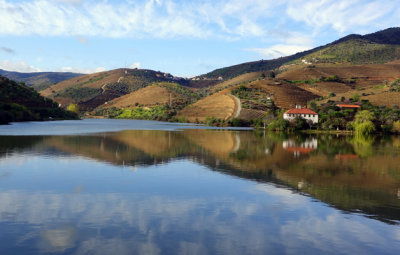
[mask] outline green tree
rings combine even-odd
[[[359,94],[358,93],[354,93],[352,98],[351,98],[353,102],[358,102],[360,98]]]
[[[356,114],[355,119],[353,123],[354,131],[355,129],[356,136],[365,136],[370,134],[374,132],[375,130],[375,126],[373,122],[374,118],[374,114],[367,110],[362,110]]]
[[[392,132],[396,133],[400,133],[400,120],[398,120],[394,122],[393,121]]]
[[[77,114],[79,114],[79,108],[77,104],[75,104],[71,103],[67,108],[67,110],[73,112]]]

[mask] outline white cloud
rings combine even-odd
[[[0,61],[0,69],[7,70],[7,71],[26,72],[39,72],[42,71],[38,68],[28,65],[26,62],[22,61],[18,61],[2,60],[4,61]]]
[[[141,67],[141,63],[140,62],[136,62],[134,63],[128,67],[133,69],[137,68],[140,69]]]
[[[86,38],[82,36],[78,36],[77,38],[78,42],[85,45],[86,44],[88,44],[88,42],[87,38]]]
[[[380,26],[379,22],[374,24],[377,20],[382,19],[395,21],[397,18],[390,14],[392,11],[400,8],[398,1],[393,1],[389,0],[383,1],[364,1],[356,0],[352,1],[344,0],[323,0],[325,1],[315,0],[306,1],[298,0],[288,1],[287,13],[293,20],[304,22],[308,25],[318,30],[325,26],[329,26],[342,33],[349,31],[353,31],[357,29],[366,28],[366,27],[371,29],[371,24],[376,27]]]
[[[82,3],[82,0],[53,0],[56,2],[71,4],[78,4]]]
[[[281,24],[290,24],[295,27],[304,30],[304,26],[300,24],[293,24],[293,21],[304,23],[310,28],[318,30],[325,26],[329,26],[342,33],[349,31],[352,32],[356,29],[369,31],[400,24],[396,15],[400,8],[397,1],[389,0],[355,1],[341,0],[311,0],[305,2],[301,0],[280,1],[266,0],[256,0],[250,1],[232,0],[199,1],[191,2],[172,0],[159,0],[121,1],[117,3],[113,1],[75,0],[28,0],[16,2],[9,0],[0,0],[0,35],[18,35],[71,36],[138,37],[166,38],[187,37],[204,38],[209,37],[231,39],[250,37],[266,37]]]
[[[55,71],[62,72],[66,72],[81,73],[85,74],[101,72],[106,71],[107,69],[103,67],[91,68],[86,68],[68,67],[63,67],[58,69]]]
[[[161,0],[125,1],[121,3],[112,3],[108,1],[95,1],[63,0],[54,1],[46,0],[37,0],[20,2],[16,3],[8,0],[0,0],[0,21],[2,25],[0,29],[0,35],[28,35],[33,34],[47,36],[69,35],[78,36],[131,37],[145,37],[168,38],[185,36],[201,38],[212,35],[220,36],[220,34],[238,36],[260,36],[266,33],[266,25],[258,21],[271,13],[276,4],[271,0],[260,0],[249,2],[237,0],[229,1],[224,0],[209,2],[181,3],[171,0]]]
[[[312,47],[299,45],[293,45],[277,44],[270,47],[264,48],[253,48],[247,49],[245,50],[255,52],[259,54],[263,57],[267,59],[273,59],[285,56],[287,56],[300,52],[310,49]]]

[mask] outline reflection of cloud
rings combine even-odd
[[[264,184],[258,184],[255,186],[255,190],[258,191],[264,192],[268,194],[273,196],[279,200],[277,201],[285,202],[283,203],[289,205],[292,207],[296,206],[296,207],[300,206],[304,206],[308,201],[308,198],[297,194],[295,194],[291,191],[290,190],[277,188],[273,186]]]
[[[64,226],[57,226],[56,228],[45,230],[40,232],[40,236],[41,238],[39,246],[41,251],[46,253],[51,252],[62,252],[69,248],[75,247],[76,235],[76,229],[69,225]]]
[[[22,245],[27,240],[39,239],[39,249],[44,252],[59,252],[74,247],[77,254],[95,253],[100,254],[157,254],[167,249],[174,254],[186,254],[227,253],[232,254],[255,253],[268,250],[278,253],[297,253],[303,246],[318,252],[331,252],[333,247],[349,253],[359,252],[362,244],[372,244],[376,247],[387,247],[400,238],[399,232],[382,223],[357,216],[344,216],[339,212],[284,189],[277,188],[270,185],[256,185],[255,190],[260,192],[251,194],[252,199],[244,198],[240,196],[234,199],[230,197],[196,198],[135,194],[68,194],[30,193],[18,191],[9,191],[0,193],[0,222],[5,223],[11,222],[47,226],[46,230],[34,235],[29,235],[21,240]],[[74,226],[66,225],[53,225],[54,222],[74,222]],[[111,232],[116,229],[124,235],[108,235],[111,227]],[[270,208],[281,208],[275,214],[271,213]],[[96,235],[86,233],[93,233],[90,229],[96,229]],[[171,242],[175,244],[171,249]]]

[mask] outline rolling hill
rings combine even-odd
[[[108,109],[114,109],[112,115],[104,114],[108,116],[132,116],[134,109],[139,108],[145,111],[158,108],[161,112],[168,108],[168,117],[172,114],[190,121],[204,121],[210,116],[227,122],[235,118],[247,121],[269,115],[277,108],[286,109],[298,104],[305,106],[309,101],[317,99],[321,103],[331,100],[339,100],[343,97],[348,98],[356,94],[363,99],[367,99],[378,105],[400,105],[400,97],[395,93],[400,93],[391,90],[389,85],[400,77],[400,28],[391,28],[374,33],[365,35],[352,34],[326,45],[278,59],[256,61],[219,69],[192,79],[186,79],[173,76],[167,73],[141,69],[119,69],[77,77],[60,82],[42,91],[42,95],[53,99],[65,106],[71,103],[79,103],[80,110],[90,114],[103,112]],[[126,109],[131,112],[127,115],[119,110]],[[150,115],[151,118],[161,115]]]
[[[303,59],[312,60],[316,62],[343,63],[359,64],[372,63],[385,63],[400,59],[400,28],[389,28],[372,34],[362,35],[352,34],[335,41],[326,45],[285,57],[271,60],[263,60],[244,63],[228,67],[221,68],[200,76],[200,77],[211,78],[222,77],[228,79],[246,73],[272,70],[278,68],[283,65],[292,62],[298,62]]]
[[[25,73],[8,71],[0,69],[0,75],[1,75],[15,81],[20,82],[24,82],[28,86],[33,87],[39,91],[44,89],[56,83],[73,78],[83,75],[79,73],[65,72],[41,72]]]
[[[11,80],[0,75],[0,124],[3,124],[14,121],[29,121],[38,120],[61,119],[77,119],[77,115],[73,113],[64,110],[57,106],[59,105],[51,100],[42,96],[33,89],[22,84]]]
[[[114,70],[86,75],[60,82],[40,92],[44,96],[51,98],[65,106],[71,103],[78,103],[83,111],[90,111],[103,104],[114,99],[139,90],[155,83],[166,82],[179,84],[180,86],[200,88],[206,86],[210,86],[216,83],[216,80],[191,80],[179,77],[172,76],[171,74],[150,70],[142,69],[117,69]]]

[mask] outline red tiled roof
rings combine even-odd
[[[291,109],[285,112],[285,114],[312,114],[317,115],[317,113],[309,109],[305,108],[301,109],[300,109],[295,108]]]
[[[338,107],[343,108],[360,108],[360,106],[358,105],[344,104],[337,104]]]

